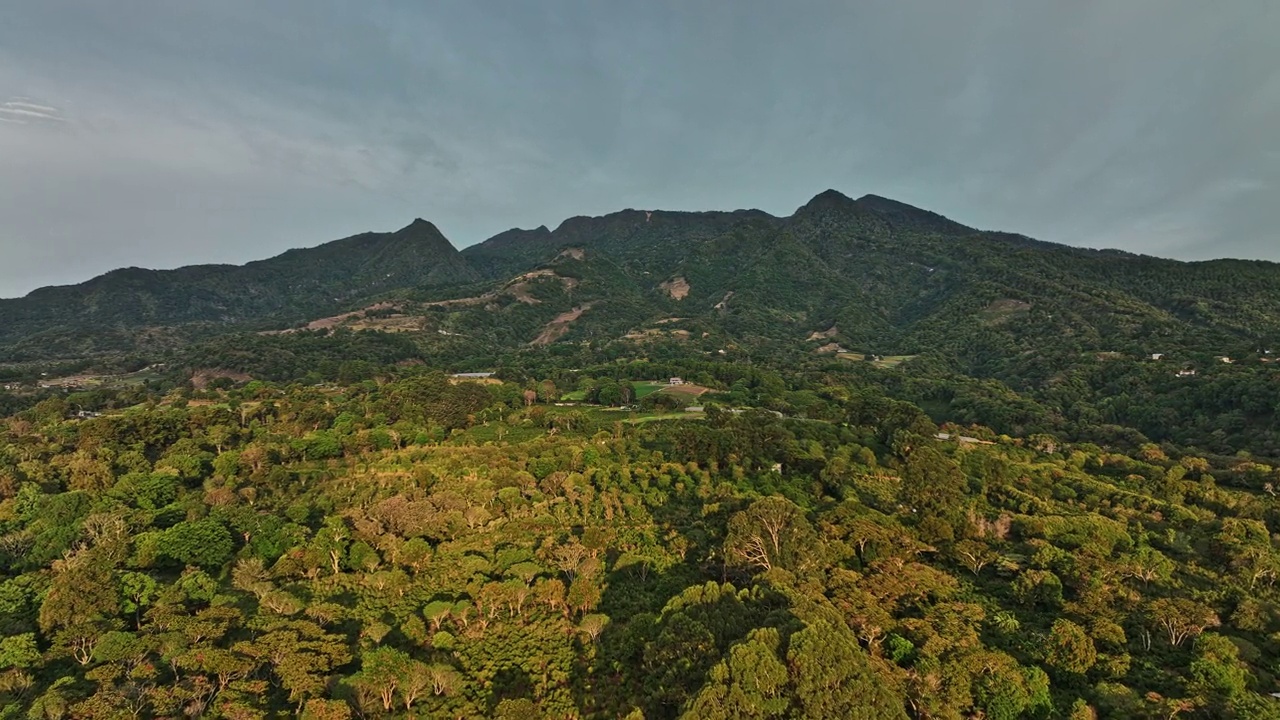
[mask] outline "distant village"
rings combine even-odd
[[[1193,363],[1181,363],[1181,367],[1173,371],[1174,377],[1193,377],[1198,374],[1198,370]],[[1258,362],[1265,363],[1274,363],[1277,359],[1270,350],[1258,349]],[[1237,364],[1237,359],[1227,355],[1215,355],[1212,362],[1230,365]],[[1167,361],[1166,353],[1154,352],[1147,356],[1150,361],[1157,362]]]
[[[118,374],[78,374],[56,377],[47,372],[41,372],[37,375],[31,374],[19,379],[12,378],[0,383],[0,391],[16,394],[33,395],[40,393],[57,392],[68,393],[98,389],[116,384],[136,384],[145,382],[167,367],[164,363],[155,363],[133,372]],[[100,416],[97,412],[78,410],[69,414],[71,418],[87,419]]]

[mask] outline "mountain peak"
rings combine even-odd
[[[919,208],[900,201],[868,193],[857,200],[856,204],[881,216],[896,225],[907,225],[934,232],[945,234],[968,234],[974,232],[974,230],[937,213]]]
[[[415,218],[411,223],[398,231],[394,234],[401,235],[422,235],[429,234],[442,235],[437,227],[432,223],[421,218]]]
[[[941,215],[889,198],[873,194],[867,194],[855,200],[834,189],[828,189],[815,196],[807,203],[796,211],[795,216],[801,217],[832,214],[862,218],[873,221],[886,222],[891,226],[944,235],[971,235],[975,230],[955,222]]]
[[[848,208],[855,206],[855,201],[846,195],[834,189],[828,189],[816,195],[807,203],[801,209],[825,209]]]
[[[440,252],[451,254],[458,252],[454,246],[432,222],[417,217],[411,224],[391,234],[393,238],[415,244],[429,246]]]
[[[867,194],[857,199],[857,203],[864,207],[882,212],[894,211],[899,212],[928,213],[933,214],[928,211],[894,199],[874,194]]]
[[[815,196],[811,201],[832,202],[849,202],[852,200],[848,196],[834,189],[828,188]]]

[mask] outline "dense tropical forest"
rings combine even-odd
[[[421,220],[396,233],[366,234],[248,265],[119,272],[0,303],[0,718],[208,717],[213,718],[958,718],[1280,718],[1280,504],[1280,266],[1230,261],[1193,264],[1058,246],[974,229],[887,199],[825,192],[786,219],[754,211],[703,213],[629,211],[498,236],[461,252]]]
[[[216,382],[209,388],[83,393],[49,398],[6,419],[0,441],[0,703],[5,717],[352,717],[905,718],[1280,717],[1275,691],[1280,632],[1275,468],[1246,457],[1175,455],[1149,441],[1125,452],[1041,434],[1014,438],[980,426],[937,426],[921,409],[835,368],[782,374],[735,362],[601,363],[582,370],[461,381],[419,364],[383,366],[364,378],[314,383]],[[678,372],[699,383],[701,411],[689,412],[671,386],[643,395],[639,377],[665,378]]]

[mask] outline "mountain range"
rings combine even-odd
[[[459,252],[432,223],[419,219],[397,232],[362,234],[240,266],[206,265],[167,270],[119,269],[78,285],[39,289],[20,299],[0,300],[0,351],[11,361],[159,351],[202,337],[237,331],[270,332],[341,327],[414,332],[424,343],[465,341],[490,352],[577,341],[649,342],[674,339],[702,343],[707,351],[762,345],[817,351],[912,355],[935,351],[964,362],[967,372],[990,362],[1030,361],[1048,345],[1057,353],[1093,352],[1167,353],[1180,349],[1233,352],[1266,344],[1280,332],[1280,265],[1232,260],[1191,263],[1052,244],[1009,233],[981,231],[919,208],[871,194],[855,200],[828,189],[785,218],[758,211],[688,212],[625,210],[602,217],[570,217],[556,228],[512,229]]]

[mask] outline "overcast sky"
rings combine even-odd
[[[0,0],[0,296],[16,296],[43,284],[69,284],[120,266],[167,267],[200,262],[242,262],[368,230],[395,230],[419,216],[432,220],[460,247],[512,227],[554,226],[566,217],[627,208],[730,209],[750,206],[785,215],[825,188],[890,196],[983,228],[1015,231],[1045,240],[1193,259],[1227,256],[1280,259],[1280,1],[1100,0],[749,2],[738,0],[627,3],[494,1],[166,0]]]

